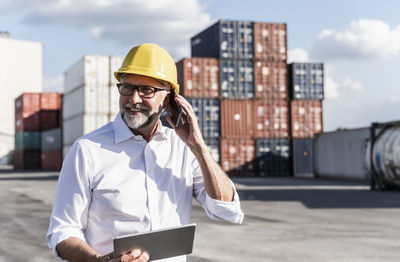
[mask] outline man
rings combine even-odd
[[[172,90],[178,93],[177,73],[174,61],[165,50],[155,44],[143,44],[131,49],[124,60],[122,66],[115,74],[116,79],[121,82],[117,85],[120,93],[120,112],[113,121],[76,141],[65,158],[58,182],[50,224],[46,239],[49,246],[57,256],[70,261],[148,261],[148,254],[139,250],[133,250],[129,254],[116,258],[112,257],[113,246],[112,239],[118,236],[180,225],[189,224],[192,196],[202,205],[209,217],[241,224],[243,217],[238,196],[232,182],[212,158],[203,139],[192,106],[179,94],[174,99],[184,110],[183,125],[174,129],[162,126],[159,119],[162,112],[168,105]],[[186,256],[166,259],[165,261],[186,261]],[[172,123],[171,118],[167,117],[168,122]]]

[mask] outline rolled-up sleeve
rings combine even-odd
[[[49,246],[57,257],[56,247],[58,243],[71,237],[76,237],[85,241],[84,233],[87,223],[87,215],[91,197],[91,193],[89,185],[88,170],[90,170],[79,142],[77,140],[71,148],[64,161],[58,180],[49,227],[46,237],[46,241]]]
[[[241,209],[239,196],[234,185],[232,181],[230,181],[234,192],[234,197],[233,201],[223,201],[214,199],[210,197],[207,193],[205,189],[204,183],[204,179],[199,165],[196,159],[192,162],[193,174],[193,196],[200,204],[204,209],[209,217],[216,220],[221,220],[228,221],[234,223],[241,224],[244,218],[244,214]]]

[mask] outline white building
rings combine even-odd
[[[0,32],[0,88],[1,92],[0,101],[1,108],[0,113],[0,133],[4,134],[6,137],[14,135],[15,129],[15,124],[14,99],[24,92],[42,92],[42,43],[18,40],[9,38],[9,34]],[[0,158],[4,156],[4,152],[8,152],[14,148],[12,144],[12,148],[0,148],[1,153]],[[2,143],[0,142],[1,147],[10,144],[9,142]]]

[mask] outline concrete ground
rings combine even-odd
[[[198,225],[195,238],[194,251],[188,258],[188,262],[227,261],[308,261],[381,261],[400,261],[400,192],[386,192],[370,191],[368,186],[354,183],[313,179],[275,178],[254,178],[250,179],[233,179],[240,195],[245,218],[241,226],[210,220],[199,205],[194,203],[191,220]],[[44,240],[48,225],[57,178],[57,173],[30,172],[17,173],[3,168],[0,172],[0,261],[55,261]]]

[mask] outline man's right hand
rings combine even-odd
[[[141,252],[141,250],[137,249],[136,250],[132,250],[130,253],[122,255],[122,256],[115,258],[114,257],[113,253],[110,253],[104,256],[98,257],[98,262],[147,262],[149,259],[149,255],[145,252]]]

